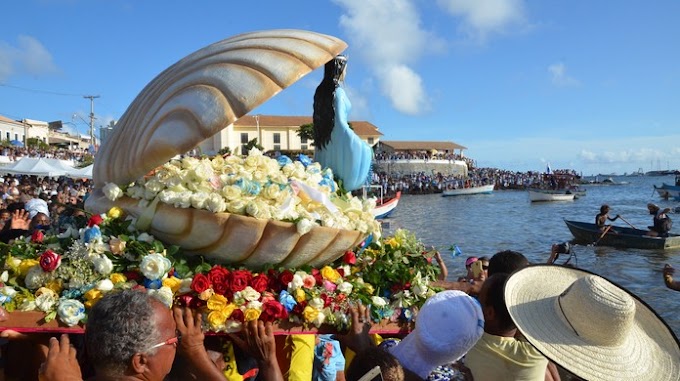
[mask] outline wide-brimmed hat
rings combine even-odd
[[[553,265],[535,265],[517,271],[508,280],[505,286],[505,298],[509,313],[518,328],[528,341],[547,357],[579,377],[589,380],[680,380],[680,344],[670,328],[649,306],[627,290],[600,276],[583,270]]]
[[[403,366],[424,379],[438,366],[455,362],[467,353],[483,334],[484,319],[481,307],[477,301],[463,292],[459,291],[447,290],[438,293],[428,299],[417,315],[415,329],[410,333],[395,346],[389,348],[389,352],[398,359]]]

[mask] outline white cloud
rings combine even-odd
[[[483,41],[491,34],[507,32],[511,26],[522,26],[525,22],[525,9],[523,0],[438,0],[438,5],[454,16],[463,18],[463,22],[460,26],[460,30],[468,34],[471,38]]]
[[[581,83],[574,78],[568,75],[566,66],[563,62],[560,62],[549,65],[547,69],[551,76],[551,80],[554,85],[562,87],[577,86]]]
[[[6,42],[0,41],[0,80],[4,80],[15,74],[26,74],[36,76],[48,75],[59,72],[53,61],[52,56],[46,48],[36,39],[30,36],[21,35],[17,39],[17,45],[14,46]]]
[[[383,94],[390,99],[393,106],[400,112],[412,115],[420,114],[429,109],[430,101],[420,76],[411,66],[417,62],[427,53],[442,51],[443,43],[440,38],[422,28],[418,11],[412,0],[376,0],[367,2],[363,0],[334,0],[347,12],[340,17],[340,24],[350,36],[352,52],[357,52],[368,64],[371,70],[377,78]]]

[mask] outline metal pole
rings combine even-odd
[[[90,99],[91,107],[91,111],[89,116],[90,118],[90,133],[91,143],[94,149],[95,146],[96,148],[96,143],[94,129],[94,121],[95,117],[94,112],[94,99],[101,97],[98,95],[87,95],[82,97],[85,97],[83,98]]]

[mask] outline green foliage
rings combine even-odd
[[[302,138],[301,139],[305,138],[312,143],[310,145],[314,145],[313,141],[314,139],[314,127],[313,123],[309,123],[300,126],[297,132],[298,137]]]
[[[252,148],[256,148],[262,151],[264,150],[264,147],[259,144],[258,143],[258,139],[256,138],[253,139],[247,142],[246,146],[245,144],[246,152],[249,152]]]
[[[40,149],[48,149],[49,145],[38,138],[27,138],[26,141],[28,147],[32,147]]]
[[[232,153],[230,147],[224,147],[218,151],[218,154],[222,156],[226,155],[230,155]]]

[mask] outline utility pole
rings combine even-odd
[[[94,122],[95,118],[94,111],[94,99],[101,97],[98,95],[86,95],[82,98],[90,99],[91,107],[91,111],[89,116],[90,118],[90,133],[91,143],[93,148],[93,150],[96,146],[94,127]]]

